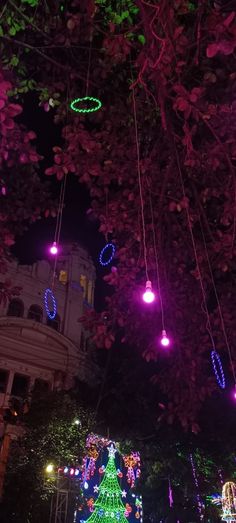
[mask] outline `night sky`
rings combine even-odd
[[[65,201],[60,242],[78,242],[81,246],[86,248],[88,252],[92,257],[97,273],[97,279],[95,293],[95,307],[98,311],[104,308],[104,297],[107,286],[103,281],[102,277],[108,270],[101,267],[98,261],[99,252],[105,243],[105,238],[98,231],[99,223],[86,212],[90,206],[90,199],[88,191],[85,187],[79,183],[78,178],[71,173],[67,178]],[[53,121],[54,114],[53,110],[46,112],[38,105],[38,99],[31,95],[26,98],[24,109],[22,122],[26,125],[28,129],[35,131],[37,135],[37,152],[45,158],[40,163],[40,176],[42,181],[50,184],[52,199],[58,199],[60,190],[61,184],[54,176],[46,176],[44,172],[46,168],[52,165],[53,159],[52,148],[56,145],[60,145],[60,127],[55,125]],[[25,264],[31,264],[38,260],[48,258],[47,247],[53,242],[56,224],[56,218],[42,219],[31,225],[26,233],[22,236],[17,238],[14,248],[12,249],[13,255],[17,257],[20,263]]]

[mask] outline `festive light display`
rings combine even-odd
[[[211,353],[212,364],[218,385],[223,389],[225,388],[225,378],[223,369],[220,357],[218,353],[214,350],[212,350]]]
[[[83,501],[82,506],[78,506],[75,517],[75,523],[95,523],[109,523],[119,521],[124,522],[126,517],[130,523],[134,523],[138,520],[142,523],[143,519],[142,512],[142,498],[132,491],[136,486],[136,481],[140,475],[140,458],[139,453],[132,452],[128,455],[124,456],[119,452],[119,444],[105,438],[92,434],[86,440],[87,455],[83,461],[81,478],[82,482]],[[92,469],[88,470],[91,458],[96,462],[92,464]],[[111,471],[111,462],[113,462]]]
[[[143,299],[145,303],[149,303],[148,304],[153,302],[155,298],[155,295],[152,290],[152,284],[150,280],[149,279],[146,283],[146,286],[145,291],[143,295]]]
[[[45,309],[47,316],[52,320],[56,317],[57,309],[56,300],[51,289],[47,288],[45,291],[44,297]],[[51,299],[52,310],[50,309],[49,304],[49,299]]]
[[[55,256],[56,255],[58,254],[58,247],[56,242],[54,241],[52,245],[49,250],[50,250],[50,253]]]
[[[223,509],[222,520],[224,521],[231,522],[229,523],[236,521],[236,485],[234,482],[230,481],[231,482],[227,482],[223,485],[222,494],[222,511]]]
[[[204,517],[204,512],[203,514],[204,508],[205,508],[203,503],[202,503],[199,491],[199,486],[197,474],[196,469],[194,462],[193,456],[194,455],[190,454],[190,461],[192,468],[193,477],[197,492],[197,506],[200,518],[201,521]]]
[[[96,523],[100,522],[105,523],[111,523],[118,520],[121,523],[128,523],[125,514],[129,508],[123,504],[121,497],[122,497],[122,492],[117,477],[117,471],[115,463],[115,457],[116,449],[112,443],[108,448],[109,457],[104,476],[98,489],[99,492],[97,500],[93,504],[93,514],[88,518],[87,522],[92,523]]]
[[[73,111],[81,113],[89,113],[94,112],[98,110],[102,107],[102,102],[97,98],[92,97],[88,96],[84,96],[86,97],[78,98],[74,99],[70,104],[70,107]],[[87,104],[91,106],[89,107],[82,107]]]
[[[207,496],[206,497],[207,501],[209,501],[213,504],[219,506],[220,504],[221,506],[222,500],[221,496],[217,493]]]
[[[137,452],[133,452],[129,455],[124,456],[124,462],[125,466],[128,470],[127,471],[127,480],[129,485],[133,488],[135,484],[135,480],[139,478],[141,473],[140,466],[140,454]]]
[[[162,330],[162,336],[160,342],[163,347],[165,347],[169,346],[170,342],[169,337],[168,339],[167,334],[165,330]]]
[[[109,265],[113,258],[116,250],[115,245],[111,243],[107,243],[101,251],[99,257],[99,261],[102,266],[106,266]],[[108,257],[106,259],[106,256],[108,256],[109,252],[110,250],[110,256]]]

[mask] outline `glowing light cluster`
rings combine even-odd
[[[73,100],[70,104],[70,108],[74,111],[80,113],[89,113],[94,112],[98,110],[102,107],[102,102],[97,98],[87,96],[85,97],[77,98]],[[89,106],[83,107],[84,104]]]
[[[147,280],[146,285],[145,291],[143,295],[143,301],[148,304],[153,302],[155,298],[155,295],[152,290],[152,284],[150,280]]]
[[[99,261],[102,266],[106,266],[109,265],[113,258],[115,254],[116,249],[114,244],[110,243],[107,243],[103,248],[100,253],[99,257]],[[108,258],[109,253],[110,251],[110,255]]]
[[[109,456],[108,461],[103,478],[99,487],[99,492],[98,497],[94,504],[92,515],[88,518],[87,523],[96,523],[100,522],[105,523],[115,523],[115,521],[122,523],[127,523],[126,514],[128,515],[129,506],[123,504],[121,497],[122,497],[122,492],[117,477],[117,471],[115,463],[115,457],[116,449],[112,443],[108,448],[108,452]]]
[[[197,501],[197,506],[201,521],[203,518],[203,513],[204,505],[201,499],[199,491],[199,484],[196,469],[194,462],[193,456],[194,455],[190,454],[190,462],[192,467],[192,471],[193,477],[197,492],[197,497],[196,495]]]
[[[220,388],[225,389],[225,385],[226,385],[224,373],[220,357],[216,351],[215,349],[211,351],[211,358],[213,367],[217,382],[220,387]]]
[[[54,241],[52,245],[49,250],[51,254],[55,256],[56,255],[58,254],[58,247],[56,242]]]
[[[165,330],[162,330],[162,336],[160,342],[163,347],[168,347],[170,344],[170,340],[167,336],[167,334]]]
[[[222,510],[223,508],[222,520],[231,523],[236,521],[236,485],[234,482],[231,481],[227,482],[223,485],[222,494]]]
[[[46,313],[49,318],[49,319],[53,320],[56,316],[57,311],[57,307],[56,300],[52,291],[49,287],[45,290],[44,299],[45,309]],[[52,310],[51,309],[49,306],[49,299],[51,300]]]
[[[60,473],[64,475],[74,477],[72,476],[78,477],[80,474],[80,470],[78,468],[65,466],[66,467],[59,467],[58,469],[58,473]]]

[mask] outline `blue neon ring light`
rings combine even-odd
[[[48,317],[52,320],[56,317],[57,309],[56,299],[55,298],[51,289],[49,288],[48,287],[45,291],[44,297],[45,309]],[[50,311],[48,301],[49,303],[49,297],[51,298],[53,309],[54,310]]]
[[[214,350],[212,350],[211,353],[212,364],[218,385],[223,389],[225,389],[225,385],[226,385],[224,373],[220,357],[218,353]]]
[[[99,261],[102,266],[106,266],[109,265],[113,258],[116,250],[115,245],[111,243],[107,243],[101,251],[99,257]],[[108,249],[111,249],[111,253],[109,258],[106,260],[104,260],[104,255]]]

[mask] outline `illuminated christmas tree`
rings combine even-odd
[[[103,479],[97,489],[99,493],[97,499],[94,504],[94,510],[91,516],[87,519],[87,523],[113,523],[117,521],[121,523],[127,523],[128,521],[125,515],[126,509],[122,501],[122,496],[126,496],[126,492],[122,491],[118,481],[117,474],[118,474],[115,463],[115,456],[116,450],[112,443],[108,448],[109,457],[107,465],[105,470]]]

